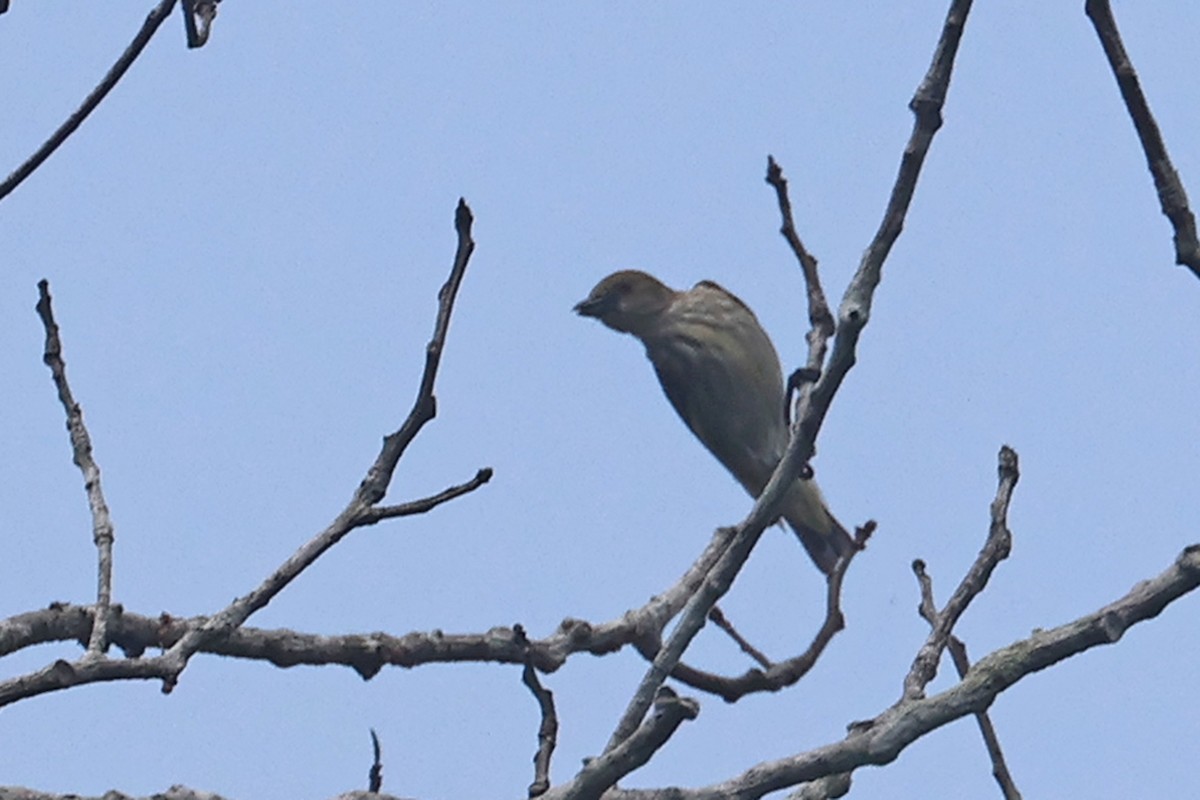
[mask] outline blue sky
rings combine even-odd
[[[73,387],[85,410],[117,531],[116,599],[139,613],[206,614],[247,591],[338,512],[411,402],[453,246],[453,204],[463,195],[475,210],[477,250],[462,289],[438,385],[439,414],[400,464],[390,500],[419,498],[493,466],[490,485],[433,513],[354,532],[251,622],[314,632],[480,631],[517,622],[542,637],[567,616],[606,621],[670,585],[719,526],[740,520],[751,503],[675,418],[637,344],[569,312],[603,274],[639,267],[678,287],[713,278],[753,306],[788,366],[802,363],[806,322],[800,274],[781,238],[764,162],[773,153],[790,177],[798,225],[835,303],[877,225],[912,121],[906,105],[930,59],[944,3],[768,4],[347,4],[226,2],[206,48],[188,53],[176,17],[84,127],[0,207],[0,373],[6,376],[0,427],[0,616],[93,595],[94,558],[87,509],[41,352],[35,282],[50,279]],[[983,542],[1001,443],[1019,451],[1023,470],[1011,512],[1015,551],[958,627],[974,657],[1095,609],[1165,568],[1194,534],[1200,391],[1200,285],[1178,266],[1142,155],[1081,3],[978,4],[968,24],[944,117],[851,372],[823,429],[815,466],[829,503],[848,525],[875,518],[881,527],[845,584],[848,628],[798,687],[729,706],[714,698],[628,786],[705,785],[765,760],[840,739],[846,725],[890,706],[925,632],[908,563],[924,557],[944,600]],[[277,668],[201,656],[168,698],[154,684],[103,684],[25,701],[0,712],[0,782],[56,791],[152,793],[177,782],[241,798],[323,797],[364,785],[372,726],[384,741],[386,791],[420,797],[525,796],[536,740],[537,712],[514,667],[439,666],[387,670],[366,684],[348,669]],[[1021,682],[991,709],[1015,779],[1027,797],[1172,796],[1198,757],[1196,598],[1186,598],[1124,639]],[[0,170],[13,169],[61,122],[119,54],[149,9],[18,2],[0,21]],[[1117,8],[1126,43],[1184,181],[1200,195],[1200,114],[1192,72],[1200,9],[1177,2]],[[723,608],[756,643],[779,658],[800,650],[818,621],[823,586],[789,533],[768,532]],[[557,697],[562,727],[552,775],[560,781],[603,746],[645,665],[629,652],[575,659],[544,681]],[[975,725],[967,719],[928,736],[889,766],[856,774],[856,798],[998,797]],[[691,660],[737,673],[747,666],[725,639],[706,630]],[[5,678],[79,652],[66,643],[5,658]]]

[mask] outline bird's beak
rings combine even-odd
[[[599,318],[603,316],[615,307],[613,294],[607,294],[599,297],[594,297],[590,296],[574,306],[573,310],[581,316]]]

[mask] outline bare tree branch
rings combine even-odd
[[[772,666],[771,660],[740,634],[718,606],[714,606],[709,612],[708,619],[728,635],[738,646],[740,650],[754,660],[764,669]]]
[[[806,338],[810,347],[807,367],[819,372],[824,363],[826,353],[825,344],[836,328],[820,282],[817,260],[804,246],[796,230],[787,184],[781,168],[772,156],[768,156],[768,164],[766,180],[775,190],[782,220],[780,232],[788,243],[800,264],[803,274],[807,293],[810,328]]]
[[[993,774],[1006,800],[1021,800],[1021,796],[1009,771],[994,727],[986,710],[974,714],[993,767]],[[934,599],[932,581],[922,560],[916,560],[913,564],[913,570],[919,582],[921,600],[919,606],[919,613],[932,627],[936,626],[939,617]],[[965,645],[957,636],[951,635],[948,640],[948,648],[960,679],[965,677],[970,668],[970,664]]]
[[[397,463],[407,447],[424,426],[436,416],[436,401],[433,390],[449,326],[453,305],[467,265],[475,246],[471,237],[472,215],[464,200],[460,199],[456,212],[455,225],[458,236],[458,246],[450,276],[439,292],[439,307],[433,336],[427,346],[425,366],[414,405],[400,429],[385,438],[382,451],[357,490],[353,504],[365,507],[374,505],[383,499]]]
[[[930,67],[909,104],[915,118],[913,130],[903,153],[899,170],[880,228],[866,250],[842,300],[833,349],[819,381],[812,387],[811,400],[806,403],[802,392],[803,413],[797,413],[798,424],[808,433],[807,439],[814,441],[837,390],[855,362],[858,338],[869,320],[874,292],[881,278],[883,264],[900,232],[914,193],[919,175],[933,138],[942,123],[941,111],[948,92],[954,61],[971,5],[971,0],[952,0]],[[812,456],[810,449],[803,454],[805,462]]]
[[[909,700],[923,696],[925,686],[936,676],[938,662],[955,625],[970,603],[985,587],[997,564],[1009,555],[1011,548],[1011,534],[1007,527],[1007,512],[1019,475],[1018,457],[1015,451],[1006,445],[1001,447],[998,459],[999,483],[996,496],[991,506],[991,522],[987,539],[974,563],[936,619],[928,639],[918,653],[904,682],[904,696]]]
[[[307,542],[250,593],[237,599],[221,611],[187,626],[160,657],[122,660],[92,659],[72,664],[61,660],[37,672],[0,682],[0,706],[20,699],[85,683],[112,680],[161,678],[164,692],[170,692],[193,654],[227,637],[349,532],[368,523],[366,517],[374,504],[385,495],[401,453],[434,413],[433,385],[448,329],[451,311],[474,244],[471,238],[472,215],[464,200],[460,199],[454,220],[459,242],[449,278],[439,293],[439,308],[433,337],[426,348],[426,364],[415,406],[400,431],[385,438],[381,453],[346,507],[326,529]],[[45,282],[41,283],[47,316],[50,307]],[[487,469],[475,477],[480,482],[491,475]],[[68,395],[64,401],[69,413],[73,402]]]
[[[48,281],[44,279],[39,282],[39,299],[36,308],[46,333],[43,361],[50,368],[59,399],[66,414],[74,462],[82,472],[92,520],[93,542],[98,552],[97,596],[87,650],[89,656],[101,657],[107,648],[107,633],[109,610],[112,599],[112,579],[114,528],[102,488],[100,469],[93,458],[91,440],[83,419],[82,409],[73,396],[67,380],[58,325],[54,319]]]
[[[1155,617],[1170,604],[1200,586],[1200,544],[1187,547],[1170,567],[1154,578],[1138,583],[1129,593],[1105,607],[1059,627],[1035,632],[1032,636],[987,655],[973,666],[965,678],[952,688],[931,697],[914,700],[903,699],[871,721],[858,724],[845,740],[781,759],[759,763],[728,781],[699,788],[637,789],[609,789],[604,800],[720,800],[724,798],[754,800],[769,793],[865,766],[891,763],[910,743],[951,722],[989,707],[999,695],[1025,677],[1097,646],[1116,643],[1131,626]]]
[[[22,164],[0,184],[0,201],[4,198],[41,165],[83,122],[113,88],[141,53],[159,27],[173,9],[176,0],[163,0],[149,13],[141,28],[129,45],[101,81],[85,99],[81,105],[27,161]]]
[[[522,673],[522,681],[531,692],[538,704],[541,719],[538,732],[538,747],[534,758],[535,770],[534,780],[528,788],[528,798],[539,797],[550,788],[550,765],[552,755],[557,743],[558,723],[552,692],[544,688],[539,681],[533,661],[529,653],[529,642],[522,626],[514,625],[514,633],[518,639],[526,648],[526,658]]]
[[[1086,0],[1085,10],[1097,33],[1142,146],[1158,195],[1162,212],[1172,223],[1176,263],[1187,267],[1200,278],[1200,249],[1194,216],[1190,209],[1185,188],[1169,157],[1163,138],[1143,92],[1136,72],[1125,50],[1108,0]]]
[[[566,618],[555,633],[545,639],[524,643],[511,628],[498,627],[481,634],[456,634],[415,632],[400,636],[377,633],[336,636],[242,627],[202,646],[202,652],[263,661],[282,667],[337,664],[351,667],[367,680],[386,666],[412,667],[432,663],[484,662],[523,664],[529,658],[540,672],[554,672],[574,653],[584,652],[603,656],[630,644],[651,655],[659,649],[663,627],[678,614],[718,558],[727,548],[734,529],[719,529],[706,549],[679,581],[641,607],[603,624]],[[92,626],[90,608],[55,602],[49,608],[0,620],[0,656],[34,645],[86,639]],[[138,658],[150,649],[170,649],[191,630],[205,625],[208,617],[178,618],[167,614],[151,617],[124,611],[120,605],[113,605],[108,640],[131,658]],[[26,683],[0,681],[0,707],[25,697]],[[140,674],[112,675],[106,679],[146,677]]]
[[[381,745],[377,733],[372,727],[370,733],[372,743],[373,761],[368,775],[369,783],[368,792],[378,794],[382,789],[383,769],[381,755]]]
[[[397,463],[405,448],[435,414],[434,384],[449,325],[455,299],[474,246],[471,236],[472,214],[464,200],[460,199],[456,210],[455,221],[458,245],[450,275],[439,293],[439,307],[433,336],[426,348],[426,364],[414,407],[399,431],[385,438],[382,450],[348,505],[327,528],[303,546],[250,594],[238,599],[197,628],[188,632],[161,657],[170,666],[164,690],[169,691],[190,657],[205,643],[228,634],[266,604],[321,555],[362,523],[362,514],[385,496]]]
[[[653,713],[630,735],[603,755],[589,761],[573,781],[550,791],[543,796],[549,800],[596,800],[621,778],[642,766],[667,742],[682,722],[697,718],[700,704],[689,698],[681,697],[668,687],[663,686],[656,692]]]
[[[728,677],[699,670],[682,663],[677,666],[671,676],[694,688],[718,695],[727,702],[734,702],[747,694],[761,692],[774,692],[795,684],[811,670],[834,636],[845,627],[840,605],[842,583],[855,553],[851,553],[850,557],[841,559],[828,579],[826,597],[826,617],[807,649],[798,655],[780,662],[762,664],[763,669],[753,668],[738,677]],[[875,528],[874,523],[869,523],[858,530],[855,540],[856,552],[862,549]]]
[[[393,506],[374,506],[364,510],[359,520],[361,525],[370,525],[386,519],[425,513],[444,503],[472,492],[488,482],[493,475],[492,469],[486,467],[480,469],[470,481],[450,487],[432,496]]]

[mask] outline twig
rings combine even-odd
[[[88,655],[102,656],[108,645],[107,634],[109,611],[112,599],[112,569],[114,529],[109,510],[102,490],[100,469],[93,457],[90,436],[84,423],[82,409],[73,396],[67,380],[58,325],[54,319],[48,281],[44,279],[38,283],[39,297],[36,309],[45,329],[44,363],[50,368],[59,399],[64,409],[73,452],[73,460],[82,473],[92,520],[93,540],[98,552],[97,596],[93,622],[88,644]]]
[[[955,624],[975,597],[985,588],[991,574],[1000,561],[1007,557],[1011,549],[1011,534],[1007,527],[1007,512],[1013,491],[1019,478],[1018,454],[1006,445],[1001,447],[998,459],[998,487],[996,496],[991,505],[991,520],[988,537],[974,563],[939,614],[927,640],[918,653],[904,682],[904,697],[911,700],[923,696],[925,686],[936,676],[938,661]]]
[[[777,507],[786,491],[798,477],[805,463],[798,455],[806,449],[811,453],[813,443],[802,436],[794,436],[772,476],[756,501],[748,517],[738,526],[728,547],[722,553],[681,612],[679,620],[665,643],[658,651],[609,740],[602,755],[594,762],[625,764],[632,769],[644,762],[629,759],[625,754],[631,737],[638,731],[648,710],[663,688],[664,681],[678,666],[685,650],[704,624],[709,610],[729,589],[764,530],[778,518]],[[582,770],[570,786],[594,786],[594,777],[585,778]],[[607,775],[615,783],[624,773],[606,768],[594,774]],[[577,795],[573,788],[565,797],[591,797],[591,788]],[[850,559],[843,559],[847,564],[838,563],[843,573]]]
[[[772,663],[768,657],[756,648],[738,632],[731,622],[726,618],[719,606],[714,605],[707,617],[729,636],[739,647],[745,653],[765,669],[771,668]],[[676,675],[680,669],[676,668]]]
[[[726,592],[762,532],[762,525],[774,520],[786,489],[797,479],[813,455],[815,439],[839,385],[855,361],[856,342],[869,317],[871,298],[880,278],[883,261],[900,232],[924,158],[941,121],[941,110],[949,85],[953,62],[971,3],[967,0],[956,0],[952,3],[930,68],[910,103],[916,120],[883,221],[844,297],[830,365],[810,392],[802,389],[797,416],[797,431],[748,518],[741,525],[729,549],[685,609],[667,644],[660,650],[606,747],[607,753],[632,732],[651,705],[653,694],[678,663],[683,651],[703,625],[708,609]]]
[[[383,767],[381,759],[381,747],[379,739],[375,730],[371,727],[370,732],[373,750],[373,762],[369,772],[369,786],[368,791],[372,793],[380,793],[382,786],[382,776]]]
[[[635,731],[614,748],[587,763],[571,783],[550,791],[544,797],[551,800],[595,800],[625,775],[644,765],[670,738],[682,722],[697,718],[700,706],[694,699],[681,697],[665,685],[657,690],[653,705],[654,711]]]
[[[734,530],[721,528],[679,581],[645,605],[608,622],[595,623],[566,618],[552,636],[521,645],[512,631],[497,627],[481,634],[447,634],[440,631],[411,633],[402,636],[374,633],[333,636],[241,627],[201,645],[202,652],[261,661],[283,667],[299,665],[343,665],[352,668],[364,679],[370,679],[386,666],[412,667],[432,663],[492,662],[522,665],[529,658],[541,672],[554,672],[574,653],[608,654],[631,644],[652,657],[660,645],[662,628],[676,616],[729,545]],[[168,614],[152,617],[125,612],[117,604],[110,615],[109,641],[135,660],[136,668],[70,673],[71,681],[60,680],[61,672],[30,680],[28,675],[0,682],[0,708],[17,701],[86,681],[168,677],[168,665],[160,659],[142,658],[148,649],[170,649],[191,631],[207,624],[209,617],[177,618]],[[55,603],[48,608],[0,620],[0,655],[38,644],[86,640],[94,620],[91,608]]]
[[[0,200],[7,196],[26,178],[31,174],[76,130],[112,89],[141,53],[159,27],[173,9],[176,0],[162,0],[148,15],[141,28],[130,44],[110,69],[103,79],[85,99],[81,105],[27,161],[22,164],[0,184]]]
[[[639,685],[605,748],[605,755],[611,754],[638,729],[668,675],[675,669],[688,645],[703,626],[709,610],[729,588],[763,531],[776,517],[761,513],[766,504],[782,498],[782,484],[778,479],[783,461],[768,486],[757,500],[749,518],[738,527],[732,541],[684,607],[675,628],[665,643],[658,651]]]
[[[468,482],[452,486],[432,496],[392,506],[374,506],[365,510],[358,520],[363,525],[370,525],[386,519],[425,513],[448,501],[472,492],[488,482],[493,475],[493,469],[484,467]]]
[[[348,505],[327,528],[304,545],[257,588],[208,619],[204,625],[187,633],[161,657],[171,664],[164,691],[170,691],[187,661],[204,643],[228,634],[266,604],[321,555],[361,523],[363,514],[385,495],[398,461],[406,447],[435,413],[433,389],[455,299],[474,246],[471,236],[472,215],[464,200],[460,199],[456,210],[455,221],[458,244],[450,276],[439,293],[439,307],[433,336],[426,349],[426,363],[416,401],[412,410],[399,431],[385,438],[382,450]]]
[[[552,692],[541,685],[535,670],[533,659],[530,654],[529,641],[522,625],[514,625],[513,630],[519,645],[523,646],[526,652],[526,657],[522,673],[522,681],[529,689],[538,703],[541,720],[538,731],[538,747],[534,758],[535,770],[534,780],[528,788],[528,797],[533,798],[544,794],[550,787],[550,768],[551,758],[557,742],[558,723]]]
[[[802,394],[803,413],[797,413],[798,424],[810,432],[814,440],[839,386],[855,362],[858,338],[869,320],[873,294],[881,278],[883,263],[900,233],[915,190],[920,171],[935,134],[942,124],[941,110],[948,92],[954,61],[971,5],[971,0],[952,0],[930,67],[909,104],[915,117],[914,126],[902,157],[899,170],[880,227],[866,250],[842,300],[832,352],[819,381],[813,386],[809,403]]]
[[[840,607],[840,596],[844,577],[855,554],[863,548],[877,525],[872,521],[858,529],[855,539],[856,549],[839,561],[827,582],[826,611],[825,619],[806,650],[801,654],[774,664],[764,664],[765,669],[751,669],[738,677],[729,677],[702,671],[681,663],[674,670],[671,677],[694,688],[718,695],[727,702],[734,702],[747,694],[766,691],[774,692],[795,684],[810,671],[834,636],[844,628],[844,620]]]
[[[735,777],[721,783],[695,788],[671,788],[671,800],[712,800],[719,797],[755,800],[772,792],[839,773],[847,773],[866,765],[883,765],[895,760],[908,745],[946,724],[990,706],[999,695],[1025,677],[1097,646],[1118,642],[1131,626],[1155,617],[1174,601],[1200,587],[1200,544],[1187,547],[1162,574],[1138,583],[1129,593],[1105,607],[1059,627],[1036,631],[1032,636],[993,652],[976,663],[961,682],[939,694],[919,700],[901,700],[871,721],[860,725],[845,740],[784,758],[755,764]],[[663,796],[661,789],[610,789],[603,800],[656,800]]]
[[[1021,795],[1009,771],[994,727],[986,710],[980,710],[975,716],[991,762],[994,776],[1006,800],[1021,800]],[[919,614],[934,628],[939,617],[933,595],[932,581],[926,570],[925,563],[918,559],[912,565],[920,587],[921,601],[919,605]],[[948,640],[948,648],[960,679],[965,678],[970,668],[970,664],[965,645],[957,636],[951,635]]]
[[[450,276],[439,292],[439,307],[433,336],[426,348],[426,360],[416,400],[407,418],[399,429],[385,438],[382,451],[357,490],[355,501],[366,507],[376,504],[384,497],[397,463],[407,447],[424,425],[436,416],[436,401],[433,390],[448,330],[454,301],[475,245],[471,237],[472,213],[461,197],[456,212],[455,225],[458,236],[458,246]]]
[[[405,447],[434,415],[433,385],[447,333],[453,304],[474,245],[470,234],[472,215],[464,200],[460,199],[456,212],[457,250],[450,277],[439,293],[439,309],[433,338],[427,347],[426,364],[416,403],[400,431],[385,438],[383,449],[346,508],[327,528],[305,544],[256,588],[206,620],[204,624],[187,632],[159,658],[165,669],[163,692],[170,692],[191,656],[207,643],[226,636],[259,610],[326,551],[361,524],[363,514],[385,494],[397,463]]]
[[[325,552],[351,531],[365,524],[364,516],[386,492],[399,457],[407,445],[434,413],[433,385],[449,325],[450,314],[474,244],[471,238],[472,213],[461,198],[454,219],[459,242],[449,278],[439,293],[439,307],[434,334],[426,349],[426,363],[416,403],[400,431],[385,438],[383,450],[346,507],[326,529],[308,541],[256,588],[217,613],[188,626],[161,656],[95,664],[86,659],[73,664],[61,660],[38,672],[0,683],[0,707],[21,698],[85,683],[109,680],[161,678],[164,692],[170,692],[193,654],[229,636]],[[39,314],[49,310],[48,290],[44,281],[40,284],[44,302],[39,302]],[[68,395],[62,395],[69,414],[75,403]],[[482,482],[485,470],[476,478]]]
[[[1189,207],[1185,188],[1169,157],[1160,131],[1143,92],[1136,72],[1125,50],[1108,0],[1086,0],[1085,11],[1095,28],[1142,146],[1158,195],[1162,212],[1172,223],[1176,263],[1187,267],[1200,278],[1200,249],[1194,216]]]
[[[791,203],[785,179],[781,168],[773,157],[769,155],[767,173],[765,181],[775,189],[781,217],[780,233],[788,243],[800,264],[803,274],[807,293],[810,328],[806,338],[810,346],[808,368],[816,370],[818,374],[824,362],[826,341],[835,332],[835,323],[820,283],[817,260],[804,246],[795,228]]]
[[[804,436],[793,436],[787,449],[745,520],[738,525],[729,544],[688,600],[674,629],[663,646],[659,649],[605,747],[605,755],[609,755],[638,728],[667,677],[676,669],[685,650],[704,625],[709,610],[728,591],[764,530],[779,518],[778,508],[786,492],[798,478],[812,452],[813,442]]]

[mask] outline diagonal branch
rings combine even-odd
[[[653,704],[653,712],[628,736],[601,757],[589,760],[571,783],[554,789],[542,796],[550,800],[595,800],[608,793],[619,779],[646,764],[669,739],[683,722],[695,719],[699,713],[699,704],[693,699],[680,696],[668,687],[662,686],[656,692]]]
[[[781,217],[780,233],[788,243],[800,264],[804,278],[807,293],[810,330],[806,337],[810,346],[808,368],[819,371],[823,365],[826,353],[825,344],[836,328],[820,282],[817,260],[804,246],[796,230],[787,184],[781,168],[772,156],[768,156],[768,167],[765,181],[775,189]]]
[[[68,429],[73,452],[73,460],[82,472],[92,518],[93,540],[98,552],[97,600],[88,645],[88,655],[101,656],[108,647],[107,632],[109,613],[112,600],[112,562],[114,537],[114,528],[102,488],[100,470],[93,457],[90,436],[84,423],[82,409],[73,396],[67,380],[58,325],[54,318],[48,281],[44,279],[39,282],[39,299],[36,309],[46,332],[43,361],[50,368],[59,399],[66,413]]]
[[[938,615],[927,640],[918,653],[904,682],[904,697],[911,700],[923,696],[925,687],[936,674],[938,662],[955,625],[973,599],[985,588],[990,576],[1000,561],[1007,557],[1011,549],[1011,533],[1007,526],[1007,514],[1013,491],[1019,478],[1018,454],[1007,446],[1002,446],[998,459],[998,487],[996,496],[991,506],[991,520],[988,537],[975,562]]]
[[[407,447],[423,427],[436,416],[436,401],[433,390],[448,331],[453,305],[469,260],[475,245],[470,233],[474,217],[464,200],[460,199],[456,210],[455,225],[458,236],[458,245],[450,275],[439,292],[439,307],[433,335],[426,348],[426,360],[416,400],[407,418],[399,429],[385,438],[382,451],[357,490],[354,502],[365,508],[376,504],[384,497],[396,466]]]
[[[899,233],[912,197],[923,161],[938,128],[957,49],[971,4],[969,0],[953,0],[929,70],[909,105],[917,117],[881,227],[866,252],[839,311],[841,318],[829,367],[812,389],[802,390],[795,433],[766,487],[762,491],[748,517],[739,526],[733,542],[685,608],[676,627],[641,682],[610,740],[601,759],[611,756],[613,750],[634,731],[650,707],[657,690],[679,662],[686,647],[702,627],[710,608],[727,592],[766,525],[775,519],[785,491],[798,479],[813,454],[816,436],[839,385],[853,364],[857,340],[868,319],[870,303],[886,257]]]
[[[1174,232],[1173,238],[1177,264],[1186,266],[1200,278],[1200,249],[1194,217],[1189,207],[1185,188],[1169,157],[1160,131],[1143,92],[1136,72],[1125,50],[1108,0],[1086,0],[1085,11],[1095,28],[1142,146],[1158,195],[1162,212],[1171,222]]]
[[[385,438],[382,450],[348,505],[328,527],[304,545],[256,588],[207,620],[204,625],[189,631],[162,656],[168,670],[163,691],[170,691],[190,657],[208,642],[221,638],[244,623],[251,615],[263,607],[304,570],[352,530],[362,525],[362,515],[385,495],[396,465],[404,450],[421,429],[436,414],[433,387],[448,329],[451,312],[474,245],[471,235],[472,213],[461,197],[456,210],[455,221],[458,243],[449,279],[439,292],[439,307],[433,337],[426,349],[426,363],[415,405],[400,430]]]
[[[8,176],[0,185],[0,201],[9,194],[53,154],[56,149],[75,131],[113,88],[141,53],[161,24],[169,15],[177,0],[162,0],[149,13],[141,28],[129,45],[104,77],[83,102],[35,153]]]
[[[538,747],[533,760],[535,765],[535,777],[527,791],[528,797],[533,798],[543,794],[550,788],[550,766],[552,755],[557,743],[558,719],[552,692],[542,686],[536,672],[527,636],[522,626],[514,625],[514,632],[519,644],[527,651],[522,673],[522,682],[530,690],[538,704],[541,721],[538,730]]]
[[[993,767],[993,774],[1006,800],[1021,800],[1021,795],[1009,771],[993,724],[987,711],[982,710],[974,714]],[[932,627],[937,625],[938,614],[933,596],[932,581],[922,560],[916,560],[913,564],[913,570],[919,582],[921,598],[919,606],[919,613]],[[952,634],[948,640],[948,648],[960,679],[965,678],[971,666],[964,642]]]
[[[869,319],[874,292],[880,281],[883,263],[900,233],[915,191],[920,172],[934,136],[942,124],[942,111],[949,88],[954,62],[971,6],[971,0],[952,0],[930,67],[908,105],[915,117],[913,130],[903,153],[899,170],[880,227],[866,250],[842,300],[833,350],[821,378],[812,388],[811,400],[797,417],[799,424],[814,442],[838,388],[855,362],[857,341]]]
[[[603,800],[715,800],[721,798],[756,800],[772,792],[839,773],[846,773],[865,765],[883,765],[894,761],[906,747],[935,729],[990,706],[998,696],[1025,677],[1098,646],[1117,642],[1131,626],[1154,618],[1170,604],[1200,587],[1200,544],[1187,547],[1163,573],[1138,584],[1124,596],[1105,607],[1059,627],[1037,631],[1033,635],[994,652],[977,662],[962,681],[940,694],[917,700],[902,700],[872,720],[860,724],[845,740],[772,761],[762,762],[721,783],[696,788],[648,789],[609,789]]]
[[[748,694],[767,691],[774,692],[795,684],[811,670],[832,639],[845,625],[840,602],[843,580],[855,554],[862,549],[875,529],[875,523],[869,522],[857,530],[855,541],[856,548],[848,557],[840,560],[828,579],[826,590],[826,612],[825,619],[805,651],[788,659],[775,663],[770,662],[746,643],[742,648],[758,661],[762,668],[751,668],[740,676],[730,677],[703,671],[681,663],[672,673],[672,677],[694,688],[714,694],[731,703]],[[740,643],[740,636],[733,636]]]
[[[439,294],[439,309],[433,338],[427,347],[426,364],[416,404],[401,430],[385,438],[383,450],[347,506],[327,528],[303,545],[257,587],[212,616],[189,623],[162,655],[152,658],[133,658],[112,661],[102,658],[85,658],[73,663],[60,660],[38,672],[0,682],[0,706],[34,695],[98,681],[156,678],[163,680],[163,692],[171,692],[192,655],[224,640],[350,531],[381,518],[419,511],[471,490],[491,477],[490,469],[483,469],[467,487],[453,487],[439,496],[384,510],[384,515],[369,520],[371,506],[385,494],[397,462],[405,447],[433,414],[433,385],[449,325],[450,314],[474,244],[471,238],[472,215],[464,200],[460,199],[455,216],[458,245],[450,277]],[[47,326],[47,362],[51,367],[70,421],[74,417],[79,424],[72,427],[72,440],[88,486],[94,509],[104,508],[98,478],[77,407],[66,386],[57,333],[50,311],[48,288],[43,280],[38,308]],[[94,629],[89,653],[102,652],[105,639],[100,621],[108,615],[98,613],[96,627],[101,629],[98,635]]]
[[[363,511],[358,520],[360,525],[370,525],[386,519],[425,513],[444,503],[472,492],[488,482],[493,475],[492,469],[486,467],[479,470],[470,481],[452,486],[432,496],[392,506],[373,506]]]

